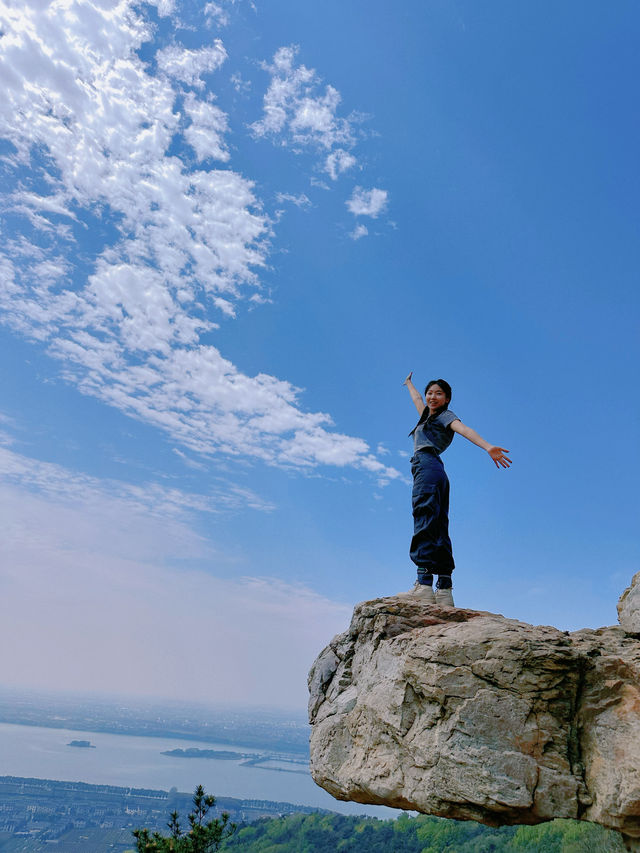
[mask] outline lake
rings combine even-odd
[[[256,754],[263,751],[237,744],[219,744],[169,738],[131,736],[0,723],[0,774],[36,778],[168,790],[173,787],[184,792],[192,792],[199,783],[211,794],[245,799],[261,799],[319,807],[347,814],[367,814],[385,818],[395,816],[398,812],[386,808],[339,802],[315,784],[309,773],[286,772],[287,765],[298,772],[304,765],[272,760],[267,766],[254,765],[242,766],[242,760],[187,758],[162,755],[163,750],[192,747]],[[68,747],[71,740],[90,740],[95,749]]]

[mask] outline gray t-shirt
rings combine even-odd
[[[449,428],[452,422],[460,418],[448,408],[434,416],[430,415],[424,420],[419,422],[409,435],[414,438],[414,452],[427,448],[433,448],[438,455],[448,448],[452,441],[455,433]]]

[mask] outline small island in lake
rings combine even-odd
[[[164,751],[161,754],[174,757],[193,758],[200,758],[224,760],[241,760],[251,757],[247,754],[230,751],[193,748],[182,749],[177,747],[176,749]]]
[[[199,758],[223,760],[233,760],[240,761],[242,767],[255,767],[275,771],[308,774],[308,760],[298,757],[294,757],[272,753],[240,753],[232,751],[194,748],[177,748],[161,752],[171,757],[192,758]]]
[[[68,746],[80,748],[96,748],[90,741],[86,740],[73,740],[66,745]]]

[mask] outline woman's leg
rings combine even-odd
[[[452,574],[454,566],[451,544],[448,531],[449,483],[440,458],[428,453],[418,452],[412,459],[413,486],[412,503],[414,526],[414,534],[411,542],[410,557],[418,568],[419,582],[432,581],[432,573]]]
[[[441,490],[438,543],[438,576],[437,589],[452,589],[452,580],[451,575],[455,565],[452,550],[452,546],[448,531],[449,527],[449,507],[450,485],[445,471],[444,474]]]
[[[439,523],[440,522],[439,546],[441,562],[438,573],[437,587],[435,595],[436,604],[455,607],[452,592],[452,579],[451,575],[454,565],[451,542],[448,532],[449,490],[449,482],[445,472],[445,481],[442,487],[442,494]]]

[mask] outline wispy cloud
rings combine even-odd
[[[228,129],[227,115],[216,105],[196,98],[193,93],[188,93],[185,98],[183,107],[185,115],[191,120],[191,124],[184,130],[184,138],[195,150],[198,161],[202,162],[208,158],[216,159],[225,162],[229,160],[230,156],[223,138]]]
[[[214,24],[220,27],[224,27],[228,26],[231,20],[232,12],[233,8],[240,5],[240,0],[218,0],[218,2],[209,2],[205,4],[203,11],[207,25],[210,26]],[[257,8],[254,0],[247,0],[248,6],[255,12]]]
[[[252,86],[251,81],[245,80],[239,72],[234,72],[231,76],[230,80],[236,92],[240,94],[245,94],[250,91]]]
[[[196,452],[258,457],[268,463],[303,468],[320,464],[358,467],[385,481],[400,475],[379,462],[363,439],[335,433],[330,415],[303,411],[300,388],[270,375],[245,376],[202,336],[213,331],[221,318],[236,316],[239,306],[264,302],[258,274],[268,255],[273,226],[247,178],[232,169],[193,164],[173,152],[176,137],[190,145],[201,165],[213,158],[228,163],[227,115],[202,92],[203,75],[216,72],[227,56],[220,40],[195,51],[173,44],[157,53],[158,75],[136,53],[143,42],[151,40],[151,28],[133,4],[123,1],[115,5],[4,6],[0,73],[5,81],[0,107],[0,134],[13,144],[6,162],[14,216],[25,218],[23,239],[6,240],[0,253],[0,304],[2,320],[22,335],[45,344],[50,355],[62,362],[64,377],[87,393],[168,433],[181,446]],[[337,155],[354,140],[351,122],[336,115],[340,96],[330,85],[321,93],[315,72],[294,64],[295,50],[288,48],[277,52],[263,121],[253,128],[257,134],[285,131],[291,144],[312,144]],[[384,205],[377,196],[368,200],[368,215],[375,216]],[[87,240],[99,220],[103,237]],[[334,170],[346,162],[343,153],[334,161]],[[165,2],[158,10],[165,15],[171,8]]]
[[[386,208],[388,201],[388,191],[376,188],[370,190],[366,190],[359,186],[355,188],[351,197],[346,203],[349,210],[356,216],[369,216],[376,219],[382,211]]]
[[[0,484],[18,486],[62,503],[88,507],[109,501],[116,502],[131,514],[142,512],[149,516],[165,519],[179,519],[192,512],[221,513],[249,506],[257,510],[268,511],[274,507],[249,489],[241,488],[229,482],[211,478],[208,494],[196,494],[154,483],[137,484],[111,479],[99,479],[80,472],[74,472],[62,466],[28,457],[10,449],[10,442],[0,437]]]
[[[368,235],[368,230],[366,226],[362,224],[358,224],[354,229],[349,236],[355,241],[360,239],[363,237]]]
[[[221,27],[229,26],[228,25],[230,21],[229,4],[224,2],[207,2],[203,10],[208,26],[214,23]]]
[[[179,449],[174,447],[172,448],[172,452],[181,459],[186,466],[192,469],[202,471],[207,470],[207,466],[203,463],[195,460],[189,457],[189,456]]]
[[[198,88],[204,88],[203,74],[213,72],[223,64],[227,57],[227,53],[221,41],[216,38],[214,45],[196,50],[192,50],[176,45],[167,47],[157,52],[156,59],[159,70],[176,80]]]
[[[290,203],[300,208],[303,208],[311,206],[311,201],[306,194],[302,193],[297,195],[279,192],[276,197],[277,201],[281,203],[286,202]]]
[[[325,171],[330,175],[331,179],[335,181],[343,173],[349,170],[355,165],[357,161],[354,155],[343,149],[338,149],[327,155],[325,162]]]
[[[355,128],[356,117],[352,115],[347,117],[339,116],[338,111],[341,101],[341,95],[335,87],[327,85],[322,89],[322,81],[316,71],[295,62],[299,50],[297,46],[287,46],[276,51],[271,64],[265,63],[263,67],[269,72],[271,80],[264,97],[262,118],[250,125],[255,137],[269,137],[281,144],[298,149],[309,147],[327,152],[321,166],[334,180],[343,172],[355,165],[357,159],[349,150],[356,142]]]

